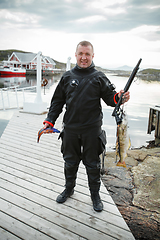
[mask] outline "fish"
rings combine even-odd
[[[119,155],[119,160],[116,165],[116,166],[120,166],[126,168],[125,158],[127,157],[127,150],[131,147],[131,143],[130,138],[128,134],[128,124],[127,117],[125,113],[124,111],[122,114],[122,122],[118,125],[117,126],[117,132],[116,149],[116,161]]]
[[[47,128],[43,129],[45,128],[43,128],[38,131],[38,134],[37,143],[39,143],[40,138],[42,134],[51,133],[60,133],[60,131],[58,129],[51,127]]]

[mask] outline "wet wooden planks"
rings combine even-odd
[[[78,172],[77,183],[74,195],[63,204],[58,204],[55,200],[58,194],[64,189],[63,160],[60,150],[61,141],[57,139],[59,134],[46,134],[41,136],[40,143],[37,143],[37,132],[42,126],[42,122],[46,116],[42,115],[37,115],[21,113],[17,111],[11,119],[0,140],[0,228],[0,239],[35,239],[39,240],[56,239],[90,239],[94,240],[101,239],[124,239],[128,240],[134,238],[125,222],[103,184],[102,184],[100,193],[104,204],[104,212],[98,213],[93,210],[88,187],[87,178],[84,166],[81,164]],[[55,127],[61,130],[61,118],[60,116]]]

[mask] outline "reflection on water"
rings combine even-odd
[[[160,82],[150,82],[138,79],[135,83],[134,81],[129,89],[131,97],[128,103],[124,104],[124,110],[126,111],[128,118],[128,125],[129,129],[128,130],[131,140],[131,144],[133,148],[135,148],[147,145],[147,141],[154,140],[154,130],[151,134],[147,134],[148,126],[149,113],[150,107],[154,107],[156,105],[160,105]],[[103,107],[103,112],[104,116],[103,127],[107,133],[107,141],[108,139],[107,148],[110,150],[115,147],[116,137],[116,128],[117,128],[114,117],[112,117],[113,108],[106,106],[105,103],[102,103]],[[117,91],[123,89],[128,79],[129,78],[123,77],[119,77],[107,74],[107,76],[111,82],[115,84]]]
[[[0,77],[0,88],[12,87],[16,86],[20,88],[28,87],[32,86],[36,86],[37,83],[36,76],[26,76],[24,77]],[[42,82],[44,78],[48,80],[48,84],[47,84],[46,88],[48,88],[55,82],[60,78],[60,75],[55,75],[57,76],[46,76],[42,78]]]

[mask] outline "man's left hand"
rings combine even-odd
[[[125,90],[121,90],[118,94],[119,99],[122,93],[124,93],[122,99],[122,104],[123,104],[129,100],[130,98],[130,93],[128,90],[125,94],[124,91]]]

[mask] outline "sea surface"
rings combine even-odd
[[[149,113],[151,107],[155,107],[156,105],[160,106],[160,82],[154,81],[150,81],[142,80],[136,77],[135,78],[131,85],[129,90],[130,92],[130,100],[124,104],[124,111],[126,112],[128,121],[128,132],[130,137],[131,143],[131,148],[138,148],[142,146],[147,146],[149,141],[154,139],[154,130],[151,134],[147,134],[148,127]],[[113,108],[109,107],[103,102],[102,104],[103,108],[103,127],[105,131],[106,129],[108,142],[106,148],[111,150],[115,147],[116,139],[116,132],[117,128],[115,120],[113,116],[112,117]],[[122,77],[106,74],[110,80],[116,87],[116,91],[119,91],[124,88],[128,80],[128,77]]]
[[[154,140],[154,130],[151,134],[147,134],[148,126],[149,112],[150,108],[156,105],[160,106],[160,82],[154,81],[151,82],[135,78],[129,89],[130,93],[130,101],[124,104],[124,111],[126,112],[128,120],[128,132],[130,137],[131,143],[131,148],[138,148],[142,146],[146,146],[150,140]],[[116,142],[116,130],[117,128],[115,120],[112,116],[113,108],[108,106],[102,101],[103,115],[103,128],[107,134],[107,150],[111,151],[114,150]],[[18,85],[21,87],[33,86],[36,85],[36,77],[27,77],[21,78],[15,77],[17,78],[8,78],[4,79],[0,78],[0,87],[6,87]],[[115,76],[111,74],[106,74],[109,79],[116,87],[116,91],[119,91],[124,88],[128,80],[128,77],[123,77]],[[7,110],[5,111],[0,111],[0,137],[3,131],[12,115],[13,110]],[[45,77],[48,81],[48,86],[47,84],[46,89],[55,84],[57,84],[57,80],[59,80],[61,76],[55,76],[53,77]]]
[[[32,86],[36,86],[37,84],[36,75],[30,75],[26,76],[20,77],[13,76],[15,77],[0,77],[0,88],[4,88],[18,86],[19,88],[23,88]],[[60,78],[60,74],[57,75],[53,76],[48,76],[42,77],[42,82],[45,79],[49,80],[48,81],[48,85],[45,87],[48,88],[52,85]]]

